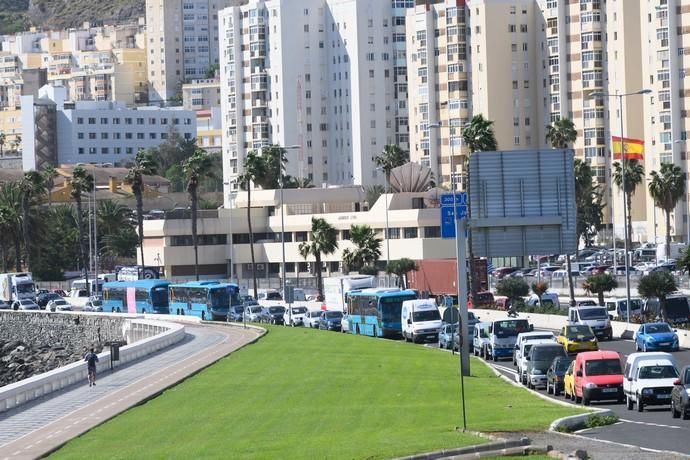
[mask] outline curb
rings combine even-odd
[[[609,409],[594,408],[595,415],[591,413],[564,417],[553,421],[549,427],[549,431],[560,432],[559,429],[571,429],[583,424],[591,415],[606,416],[615,416],[614,412]]]
[[[432,460],[450,457],[469,455],[475,458],[481,456],[475,454],[501,454],[501,452],[516,449],[523,450],[529,446],[531,441],[526,437],[519,440],[508,441],[504,441],[452,449],[446,449],[437,451],[398,458],[398,460]]]

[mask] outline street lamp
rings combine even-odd
[[[628,244],[629,238],[627,208],[627,197],[625,184],[626,174],[626,159],[623,114],[623,98],[628,96],[637,95],[642,95],[651,93],[652,89],[641,89],[637,91],[626,93],[617,93],[613,94],[602,92],[592,92],[589,97],[593,98],[614,97],[618,97],[618,105],[620,122],[621,162],[621,186],[623,193],[624,240],[625,281],[626,289],[626,297],[627,323],[630,323],[630,303],[631,299],[630,290],[630,282]],[[614,261],[616,256],[614,247]],[[615,243],[615,232],[613,238]]]

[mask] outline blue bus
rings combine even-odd
[[[347,312],[349,316],[349,328],[351,333],[377,337],[396,338],[402,337],[401,315],[402,301],[417,299],[417,292],[409,289],[405,290],[385,288],[368,288],[359,290],[352,290],[347,293]]]
[[[217,281],[193,281],[180,284],[173,284],[169,285],[170,315],[186,315],[197,316],[204,320],[226,320],[230,307],[242,304],[239,294],[239,288],[237,284],[231,283],[221,283]]]
[[[103,311],[108,312],[147,313],[169,314],[168,287],[171,283],[169,280],[155,279],[152,280],[120,281],[116,281],[104,283],[102,288],[103,302]]]

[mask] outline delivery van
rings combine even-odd
[[[434,299],[403,300],[401,312],[402,337],[407,341],[412,341],[416,343],[428,341],[434,342],[438,341],[438,336],[442,325],[440,313]]]

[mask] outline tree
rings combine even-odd
[[[409,162],[409,152],[401,149],[398,145],[388,144],[384,146],[382,153],[374,158],[375,164],[382,169],[385,174],[387,184],[390,186],[390,174],[393,169]]]
[[[86,255],[84,232],[82,201],[82,194],[91,192],[94,187],[94,177],[81,166],[76,166],[72,172],[71,191],[71,198],[75,201],[77,218],[77,225],[79,237],[79,247],[80,259],[86,284],[87,295],[90,295],[90,285],[88,279],[88,263]]]
[[[314,257],[318,291],[320,296],[323,297],[322,266],[322,255],[328,255],[334,253],[338,246],[336,229],[323,218],[311,218],[311,240],[300,243],[299,248],[300,255],[306,260],[310,256]]]
[[[575,159],[574,165],[575,185],[576,219],[576,231],[578,243],[581,239],[584,243],[585,247],[590,247],[594,244],[594,239],[603,226],[603,210],[602,195],[597,184],[595,184],[591,168],[588,163],[579,159]]]
[[[4,156],[4,147],[6,143],[6,136],[4,132],[0,132],[0,157],[3,156]]]
[[[314,188],[314,185],[309,178],[301,178],[303,179],[293,177],[285,174],[284,179],[285,180],[284,187],[286,189],[295,189]]]
[[[685,251],[681,251],[680,257],[677,259],[676,264],[677,267],[681,267],[684,271],[690,274],[690,247],[687,247]]]
[[[575,130],[574,123],[569,118],[561,118],[549,124],[546,128],[546,141],[555,149],[566,149],[570,145],[574,143],[577,137],[577,131]]]
[[[376,202],[381,195],[385,193],[385,188],[380,185],[372,185],[366,189],[366,198],[368,205],[370,209]]]
[[[357,247],[352,250],[348,248],[343,251],[342,256],[343,262],[347,270],[360,271],[365,267],[374,267],[381,255],[381,248],[382,239],[378,238],[374,230],[367,225],[360,225],[352,224],[350,230],[350,241]]]
[[[686,180],[683,172],[680,167],[670,163],[661,163],[660,172],[651,171],[651,180],[648,186],[650,195],[654,201],[655,206],[660,208],[665,212],[666,218],[666,258],[670,260],[671,224],[670,217],[671,213],[685,193],[686,185]]]
[[[27,271],[32,271],[33,267],[32,260],[32,248],[30,235],[31,229],[31,214],[32,208],[37,202],[40,197],[44,194],[46,189],[43,176],[35,170],[24,172],[24,175],[20,183],[20,188],[22,192],[21,209],[22,207],[22,226],[25,255],[25,260]]]
[[[10,182],[3,185],[0,191],[0,207],[4,208],[3,219],[3,226],[5,231],[2,238],[3,244],[7,241],[13,241],[14,245],[15,271],[21,271],[21,251],[22,229],[22,216],[21,212],[22,192],[18,182]],[[9,249],[5,254],[9,259]]]
[[[52,190],[55,184],[55,180],[59,175],[57,171],[53,165],[47,164],[43,169],[43,178],[47,193],[49,206],[52,206]]]
[[[287,183],[287,178],[284,174],[287,161],[286,150],[278,145],[273,145],[262,148],[260,152],[259,157],[263,164],[264,175],[258,176],[254,179],[255,184],[264,189],[276,189],[280,188],[282,178],[283,184]]]
[[[678,289],[674,278],[671,273],[664,271],[657,271],[641,278],[638,285],[638,293],[647,299],[654,297],[658,298],[659,302],[659,310],[664,321],[667,321],[666,302],[666,297]]]
[[[625,180],[625,190],[623,191],[626,197],[627,219],[628,234],[627,247],[631,247],[630,241],[632,234],[632,208],[631,199],[638,185],[641,184],[644,178],[644,171],[643,167],[638,160],[627,160],[625,163],[625,174],[623,174],[621,163],[617,162],[613,163],[614,168],[613,177],[614,183],[622,189],[623,179]]]
[[[539,305],[540,306],[542,306],[542,296],[548,289],[548,284],[544,282],[536,282],[531,284],[531,289],[534,294],[538,297]]]
[[[144,213],[143,206],[144,176],[149,176],[157,173],[157,165],[151,153],[140,149],[135,156],[134,164],[129,169],[124,179],[125,183],[130,185],[136,201],[136,213],[138,228],[138,241],[140,248],[142,274],[145,266],[143,244],[143,217]]]
[[[586,291],[597,295],[599,305],[604,306],[604,293],[609,292],[616,288],[618,284],[615,278],[606,273],[598,273],[588,277],[582,286]]]
[[[242,190],[247,191],[247,219],[250,245],[250,249],[254,295],[256,297],[258,293],[256,274],[256,266],[254,248],[254,236],[252,227],[251,210],[251,193],[252,183],[259,179],[264,177],[266,173],[265,164],[256,151],[249,151],[243,163],[243,172],[239,175],[237,179]]]
[[[198,203],[198,190],[200,179],[215,175],[212,161],[205,151],[198,148],[191,157],[184,161],[183,168],[187,185],[186,188],[189,194],[191,203],[192,225],[192,239],[195,257],[195,277],[197,281],[199,280],[198,263],[198,244],[197,225]]]
[[[396,275],[398,281],[398,285],[403,289],[407,288],[406,278],[406,274],[412,271],[416,271],[417,267],[416,262],[408,258],[400,258],[402,259],[390,261],[386,267],[386,273]]]
[[[462,135],[463,141],[470,151],[470,152],[491,151],[497,150],[497,143],[493,127],[493,121],[487,120],[480,113],[479,115],[475,115],[462,131]]]
[[[497,294],[504,296],[508,298],[511,306],[515,306],[516,302],[517,301],[528,295],[530,287],[524,279],[511,277],[509,278],[504,278],[499,281],[496,286],[496,290]]]

